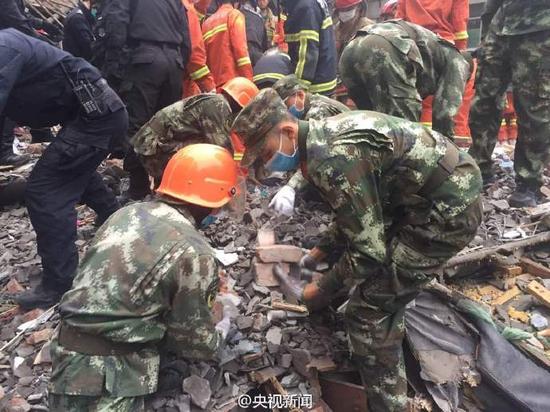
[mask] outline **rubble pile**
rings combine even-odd
[[[194,410],[227,411],[240,407],[241,396],[262,394],[297,395],[312,402],[289,410],[329,411],[329,405],[337,411],[364,408],[363,394],[350,360],[342,316],[338,311],[338,302],[321,313],[308,313],[307,308],[285,296],[272,272],[273,264],[280,264],[292,276],[300,276],[298,262],[305,250],[313,247],[332,221],[330,209],[321,202],[304,197],[298,200],[296,213],[291,217],[277,215],[268,208],[269,200],[278,187],[249,185],[245,214],[239,219],[221,217],[204,229],[226,271],[225,290],[233,303],[232,322],[226,346],[219,355],[219,362],[192,362],[167,355],[162,358],[159,392],[146,401],[148,410],[181,412]],[[439,280],[485,307],[501,324],[531,333],[538,338],[528,342],[543,354],[539,361],[550,366],[550,352],[545,339],[550,339],[550,242],[537,244],[538,237],[549,235],[544,215],[550,210],[548,203],[532,209],[520,210],[511,208],[505,200],[515,186],[507,168],[500,168],[497,183],[488,187],[484,197],[485,219],[474,241],[450,263]],[[0,410],[12,411],[47,410],[47,386],[51,369],[49,342],[60,319],[53,308],[22,313],[10,297],[40,280],[40,262],[36,250],[35,235],[24,206],[9,206],[2,209],[0,223],[4,229],[0,234]],[[78,211],[78,248],[83,253],[95,232],[93,211],[82,205]],[[118,194],[127,182],[118,161],[108,161],[100,168],[104,178]],[[0,181],[27,176],[32,168],[31,164],[15,170],[0,170]],[[430,410],[431,402],[420,394],[415,400],[418,410]],[[44,146],[23,145],[22,149],[37,158]],[[339,377],[354,376],[344,385]],[[323,264],[319,270],[327,270],[329,265]]]

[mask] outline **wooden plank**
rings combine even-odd
[[[520,257],[520,263],[524,271],[536,276],[543,278],[550,279],[550,269],[541,264],[530,259],[526,257]]]
[[[503,276],[510,277],[514,277],[520,275],[524,273],[524,269],[520,266],[507,266],[503,267],[499,267],[498,270]]]
[[[502,305],[519,295],[521,293],[520,289],[516,286],[514,286],[514,287],[505,292],[498,297],[498,298],[490,303],[494,306]]]
[[[300,313],[307,313],[308,311],[307,307],[306,307],[302,305],[295,305],[280,301],[273,301],[271,305],[273,309],[277,309]]]
[[[550,291],[538,282],[533,280],[527,287],[527,292],[536,297],[541,303],[550,308]]]

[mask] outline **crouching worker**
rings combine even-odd
[[[314,270],[318,260],[339,245],[345,245],[345,250],[334,267],[317,282],[304,285],[294,284],[291,279],[276,271],[287,293],[301,300],[312,309],[328,302],[335,293],[347,286],[350,290],[350,297],[345,314],[347,331],[352,351],[366,387],[370,411],[405,411],[407,406],[407,385],[402,348],[405,307],[440,266],[469,243],[474,236],[482,216],[480,197],[482,183],[479,169],[468,154],[459,150],[448,138],[416,123],[379,113],[367,111],[353,111],[322,120],[299,121],[288,113],[287,108],[275,91],[267,89],[260,92],[235,120],[233,130],[243,139],[246,149],[242,162],[244,167],[258,162],[270,170],[289,170],[300,166],[304,177],[330,205],[335,213],[335,224],[320,245],[302,260],[302,266]]]
[[[234,198],[237,173],[236,165],[229,151],[221,147],[207,144],[195,144],[182,149],[174,155],[167,166],[155,201],[133,204],[118,211],[99,229],[79,268],[71,290],[63,296],[59,309],[62,319],[58,333],[52,344],[53,371],[49,390],[51,411],[144,411],[144,396],[156,392],[159,370],[159,347],[183,357],[205,360],[214,358],[228,331],[228,318],[215,324],[211,307],[218,291],[219,274],[214,252],[203,235],[197,231],[197,225],[215,209],[223,207]]]

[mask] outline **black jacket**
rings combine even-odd
[[[250,58],[253,66],[254,66],[268,48],[269,45],[264,20],[259,11],[246,4],[239,9],[244,15],[246,28],[247,44]]]
[[[72,79],[87,79],[92,83],[100,79],[101,75],[96,69],[83,59],[74,57],[66,52],[38,39],[26,35],[14,29],[0,30],[0,117],[5,116],[19,123],[34,127],[45,127],[63,123],[75,117],[80,107],[70,84],[60,65],[61,60]]]
[[[35,32],[30,22],[21,10],[16,0],[0,0],[0,29],[14,28],[30,36],[36,36]]]
[[[80,1],[78,6],[73,9],[67,16],[64,23],[64,32],[63,49],[70,53],[76,57],[81,57],[87,60],[90,60],[92,53],[92,44],[94,40],[93,30],[94,20],[95,20],[91,12]]]

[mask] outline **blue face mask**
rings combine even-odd
[[[299,157],[298,150],[294,143],[294,151],[293,155],[288,155],[281,151],[282,145],[282,133],[280,136],[280,145],[279,149],[267,163],[266,162],[265,168],[272,172],[281,172],[292,171],[297,169],[299,165]]]
[[[295,104],[288,108],[288,112],[298,119],[302,119],[304,114],[304,109],[299,110]]]
[[[91,12],[92,17],[94,17],[94,19],[97,15],[97,10],[94,8],[92,8],[90,12]]]
[[[200,225],[200,227],[204,229],[214,223],[217,219],[218,218],[214,215],[209,214],[209,215],[205,217],[202,221]]]

